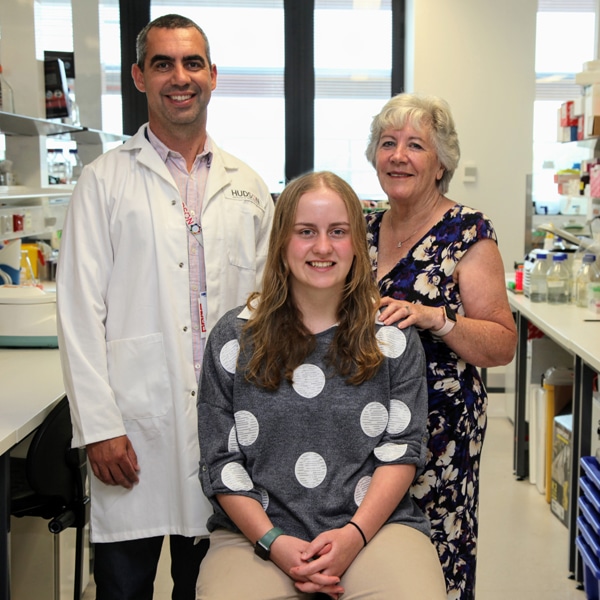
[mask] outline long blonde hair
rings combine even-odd
[[[321,188],[326,188],[338,194],[346,206],[349,215],[350,231],[355,257],[348,275],[337,313],[338,326],[327,356],[328,361],[349,383],[357,385],[374,376],[383,360],[375,335],[375,318],[378,307],[379,293],[372,274],[366,239],[366,226],[361,204],[353,189],[341,178],[330,172],[315,172],[300,176],[288,184],[277,201],[261,293],[252,294],[247,304],[253,315],[244,328],[243,347],[250,343],[252,347],[245,372],[246,378],[253,383],[269,390],[277,390],[283,378],[292,382],[293,372],[315,348],[315,337],[303,324],[301,313],[291,297],[289,285],[290,270],[285,260],[285,255],[295,221],[299,199],[308,192]]]

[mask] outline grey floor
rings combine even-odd
[[[504,415],[501,405],[502,397],[490,396],[488,429],[483,449],[481,472],[480,523],[477,580],[477,600],[585,600],[586,596],[568,576],[568,530],[551,512],[544,496],[527,480],[517,481],[512,474],[513,457],[512,450],[514,429],[512,423]]]
[[[516,481],[512,473],[513,425],[505,416],[504,399],[502,395],[490,395],[488,430],[483,451],[481,474],[480,520],[477,583],[477,600],[585,600],[586,596],[568,576],[567,530],[551,512],[543,496],[527,481]],[[162,554],[154,596],[155,600],[170,600],[171,589],[167,557]],[[84,600],[92,600],[95,596],[92,582],[85,593]]]

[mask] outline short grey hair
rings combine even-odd
[[[418,130],[424,126],[430,127],[433,142],[438,158],[444,169],[444,174],[436,183],[439,192],[444,194],[448,191],[449,185],[460,160],[460,150],[458,137],[449,105],[445,100],[436,96],[430,96],[408,93],[401,93],[391,98],[373,119],[371,124],[369,141],[365,154],[370,163],[375,167],[377,150],[380,139],[383,132],[390,129],[402,129],[408,122]]]
[[[188,18],[177,14],[168,14],[159,17],[150,22],[141,30],[136,39],[136,63],[142,72],[143,71],[147,53],[147,39],[149,31],[154,28],[179,29],[194,28],[200,33],[204,40],[206,52],[206,57],[208,61],[208,68],[212,66],[209,41],[205,33],[195,22]]]

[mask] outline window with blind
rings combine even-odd
[[[590,155],[590,149],[577,144],[557,142],[557,112],[562,102],[581,96],[582,87],[575,83],[575,73],[582,71],[584,62],[597,58],[595,46],[596,0],[539,0],[538,4],[535,59],[536,71],[536,99],[534,104],[533,199],[547,200],[547,194],[557,195],[556,188],[552,183],[551,172],[569,167]]]
[[[392,59],[392,8],[390,0],[317,0],[315,4],[314,23],[315,109],[315,170],[333,170],[352,185],[360,197],[373,199],[384,197],[372,167],[364,156],[371,120],[391,96]]]
[[[219,145],[248,163],[263,177],[272,192],[277,192],[283,187],[285,158],[284,95],[284,23],[283,0],[212,1],[208,0],[153,0],[151,4],[151,19],[170,13],[178,13],[193,19],[206,32],[211,48],[211,58],[217,67],[217,85],[209,108],[208,131]]]
[[[209,130],[218,142],[248,162],[261,173],[273,191],[278,191],[284,183],[285,153],[285,109],[284,86],[285,50],[284,29],[284,2],[280,0],[263,1],[153,0],[151,6],[152,18],[168,12],[179,12],[192,18],[204,28],[210,40],[213,59],[218,67],[218,83],[209,112]],[[392,30],[391,0],[316,0],[314,8],[314,63],[315,85],[314,118],[314,169],[329,169],[344,177],[363,197],[379,197],[381,193],[373,168],[367,163],[364,154],[371,118],[389,97],[391,88]]]

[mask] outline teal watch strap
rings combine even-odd
[[[270,553],[270,549],[272,544],[276,538],[283,534],[283,532],[279,527],[274,527],[265,534],[265,535],[256,542],[255,547],[255,552],[258,556],[264,560],[269,560]]]

